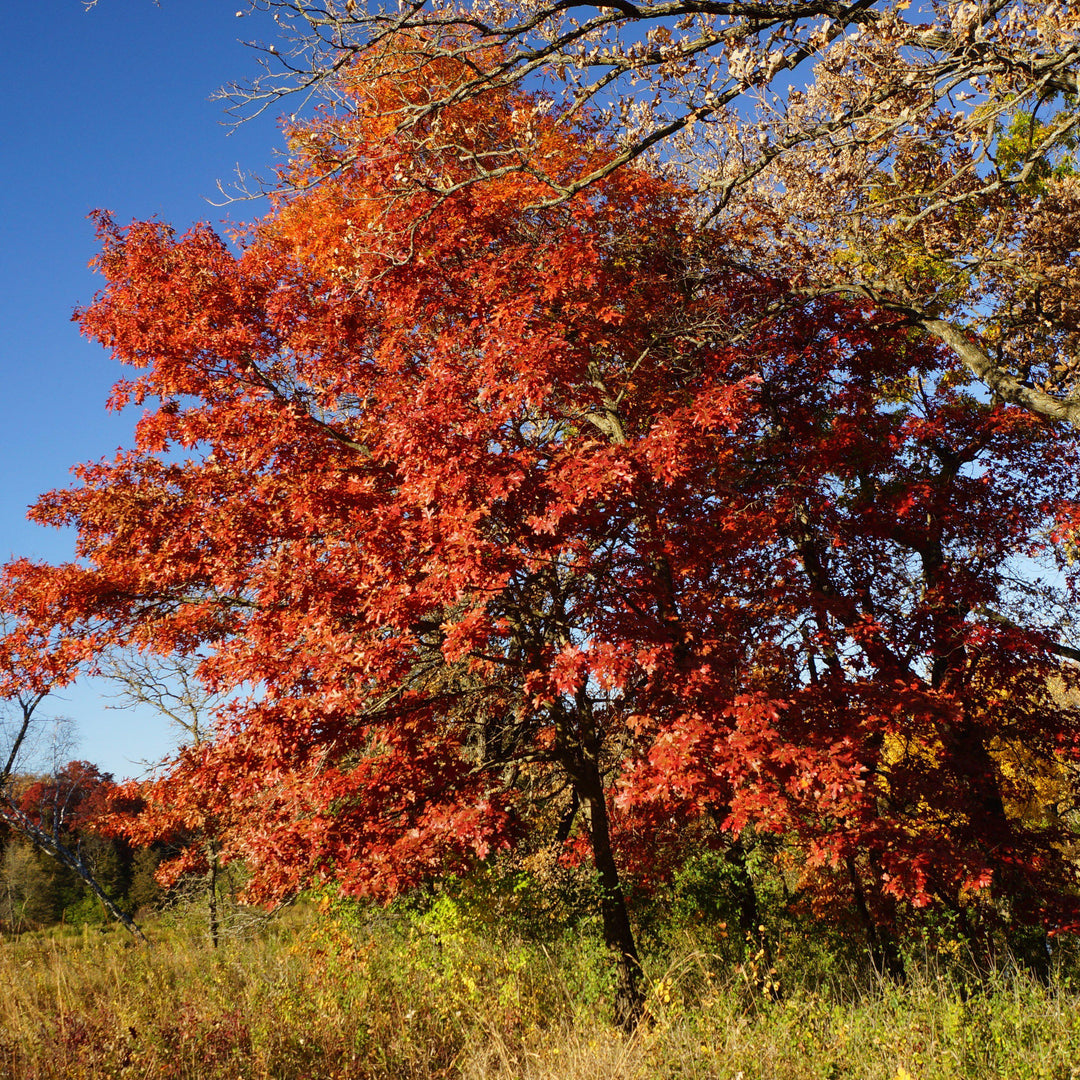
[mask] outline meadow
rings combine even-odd
[[[1019,1080],[1080,1079],[1080,964],[1059,946],[1048,985],[1001,956],[991,970],[976,970],[957,941],[908,957],[908,976],[901,984],[879,977],[842,943],[819,941],[796,928],[770,928],[769,967],[755,941],[738,941],[725,924],[668,926],[651,936],[646,961],[649,983],[647,1019],[631,1037],[618,1032],[611,1020],[608,968],[598,928],[583,919],[543,942],[525,926],[494,919],[495,910],[443,895],[422,906],[383,909],[311,897],[210,947],[198,909],[180,908],[150,921],[151,949],[114,930],[90,926],[27,933],[0,943],[0,1075],[11,1080],[142,1078],[157,1080],[451,1080],[583,1080],[587,1078],[741,1080],[1015,1078]]]

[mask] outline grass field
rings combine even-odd
[[[751,951],[736,964],[687,932],[649,959],[649,1017],[632,1038],[621,1035],[610,1023],[606,962],[600,944],[587,924],[543,945],[470,925],[450,904],[420,915],[389,914],[375,908],[361,917],[298,904],[262,927],[211,951],[194,919],[174,918],[151,926],[154,948],[140,947],[116,931],[54,932],[23,936],[0,945],[0,1076],[14,1080],[54,1078],[149,1078],[255,1080],[494,1078],[545,1080],[611,1077],[764,1080],[858,1077],[903,1080],[971,1077],[1066,1080],[1080,1079],[1080,987],[1061,969],[1046,987],[1007,964],[979,981],[967,975],[961,958],[925,957],[902,986],[781,948],[775,974],[761,972]]]

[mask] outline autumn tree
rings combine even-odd
[[[329,85],[344,66],[359,64],[379,69],[395,54],[409,71],[420,39],[424,60],[462,57],[477,40],[501,46],[498,62],[473,68],[463,82],[396,105],[393,124],[405,131],[465,98],[499,92],[508,85],[540,83],[564,108],[598,114],[618,150],[568,174],[549,170],[524,136],[515,144],[521,165],[543,180],[537,202],[553,204],[596,183],[614,169],[645,159],[697,192],[701,213],[744,236],[746,265],[767,266],[796,293],[856,295],[882,311],[897,311],[954,350],[961,363],[994,394],[1053,420],[1076,424],[1076,274],[1078,180],[1070,162],[1080,123],[1077,96],[1080,61],[1080,14],[1059,0],[950,0],[914,5],[908,0],[661,0],[594,7],[541,0],[462,4],[446,0],[381,7],[338,0],[263,0],[255,6],[273,12],[284,40],[263,48],[263,78],[229,89],[240,117]],[[472,162],[474,180],[506,167],[502,160]],[[348,165],[348,154],[325,164],[328,170]],[[413,50],[394,49],[403,38]]]
[[[1017,558],[1055,558],[1051,536],[1060,507],[1076,500],[1076,438],[1024,409],[974,390],[969,366],[905,313],[844,292],[797,289],[771,266],[747,266],[753,238],[718,221],[703,223],[695,190],[620,159],[600,119],[507,86],[466,93],[476,72],[497,71],[507,55],[494,47],[439,47],[420,34],[339,70],[338,105],[288,132],[294,160],[271,213],[228,243],[204,225],[179,236],[161,223],[99,221],[105,289],[79,316],[83,329],[136,371],[111,401],[145,405],[132,450],[79,468],[75,486],[42,496],[32,516],[78,530],[77,561],[56,567],[16,560],[5,569],[2,599],[31,658],[95,670],[116,647],[203,656],[198,677],[210,691],[231,694],[212,740],[184,751],[161,788],[173,810],[221,822],[221,859],[244,858],[257,896],[274,897],[326,878],[352,892],[388,895],[511,845],[528,829],[535,801],[566,791],[597,874],[604,934],[618,972],[617,1020],[632,1027],[641,1008],[640,966],[623,888],[623,867],[655,859],[665,829],[707,820],[719,839],[753,828],[794,837],[809,863],[843,873],[884,963],[893,904],[966,906],[981,894],[1031,920],[1071,920],[1077,885],[1057,827],[1009,814],[1012,779],[994,756],[1002,741],[1065,757],[1077,754],[1077,710],[1024,704],[1058,665],[1062,629],[1053,580],[1040,584],[1016,569]]]
[[[1069,772],[1077,750],[1076,702],[1048,691],[1058,672],[1074,687],[1076,649],[1060,642],[1071,626],[1070,594],[1058,578],[1050,542],[1057,506],[1075,497],[1075,442],[1020,410],[987,404],[971,394],[968,374],[939,348],[892,340],[892,356],[871,353],[882,328],[865,317],[864,353],[852,352],[851,311],[841,356],[816,356],[806,372],[778,342],[799,343],[791,324],[776,342],[776,364],[762,365],[761,401],[771,419],[757,440],[758,471],[770,476],[756,515],[769,520],[774,554],[752,596],[772,617],[757,626],[745,685],[759,688],[772,743],[738,746],[742,768],[770,774],[743,775],[733,798],[719,778],[733,773],[731,730],[690,713],[658,734],[622,789],[622,803],[652,832],[668,821],[730,805],[740,823],[761,825],[766,791],[783,813],[770,819],[801,839],[805,867],[812,876],[825,866],[840,877],[842,904],[860,915],[879,966],[898,969],[896,900],[917,908],[933,904],[950,908],[973,937],[993,926],[1021,926],[1072,924],[1078,885],[1071,827],[1059,817],[1076,807],[1076,786],[1045,787],[1047,779]],[[828,779],[830,769],[801,769],[800,757],[816,744],[833,770],[846,761],[854,784]],[[804,785],[834,787],[835,804],[823,818],[821,804],[800,805],[790,794]]]
[[[0,802],[0,825],[4,826],[7,908],[10,914],[19,912],[36,922],[49,922],[60,917],[74,902],[84,900],[124,925],[132,934],[145,941],[142,932],[123,908],[129,853],[122,843],[108,836],[99,828],[106,814],[106,798],[113,779],[86,761],[72,761],[46,776],[20,775],[7,778]],[[17,894],[23,896],[22,907],[14,900]]]
[[[117,903],[115,882],[104,864],[116,861],[108,842],[95,835],[94,824],[105,810],[104,793],[111,780],[90,763],[74,761],[63,767],[57,762],[48,776],[40,777],[28,771],[27,754],[42,719],[37,711],[50,692],[72,675],[71,656],[86,657],[86,643],[59,643],[49,630],[41,634],[7,619],[3,623],[3,645],[0,649],[0,701],[8,710],[0,777],[0,822],[10,838],[39,851],[87,888],[107,912],[143,941],[142,931]],[[33,857],[21,859],[24,868],[33,866]],[[100,867],[91,848],[102,856]],[[8,898],[12,897],[10,876]]]
[[[86,467],[79,488],[47,497],[42,518],[81,520],[80,563],[57,569],[21,564],[10,567],[8,605],[30,623],[83,639],[91,623],[102,648],[129,643],[164,651],[212,647],[201,674],[210,686],[258,685],[262,696],[234,704],[217,741],[186,753],[167,783],[208,792],[237,823],[229,840],[255,873],[255,889],[281,894],[321,873],[352,889],[391,892],[512,840],[526,814],[517,807],[552,770],[573,786],[584,812],[601,887],[605,933],[621,971],[620,1017],[629,1024],[640,1006],[637,957],[609,834],[608,804],[617,734],[625,729],[618,688],[630,648],[600,642],[592,589],[612,589],[615,567],[653,566],[664,595],[671,589],[647,491],[637,507],[627,437],[608,380],[656,347],[679,353],[680,327],[666,318],[672,288],[684,295],[687,319],[695,306],[695,253],[685,242],[677,192],[644,173],[625,173],[598,198],[536,214],[529,210],[537,184],[514,170],[483,194],[413,196],[410,177],[468,168],[452,156],[391,135],[379,97],[414,95],[434,78],[460,78],[460,65],[447,64],[410,83],[346,84],[355,106],[293,135],[297,178],[345,139],[363,161],[340,184],[288,202],[253,231],[239,260],[206,228],[177,240],[160,225],[102,226],[102,269],[114,283],[82,317],[87,331],[118,346],[144,321],[136,312],[162,286],[185,307],[174,324],[154,320],[153,370],[117,390],[116,400],[161,398],[139,425],[136,449],[115,462]],[[503,127],[532,123],[543,103],[511,94],[448,119],[478,156],[504,156]],[[548,152],[574,166],[589,153],[582,124],[544,124]],[[656,667],[670,648],[672,612],[641,611],[657,640],[645,662]],[[171,460],[174,445],[201,451],[187,462]],[[645,395],[675,391],[679,375]],[[711,296],[694,328],[707,329]],[[723,413],[733,389],[710,406]]]
[[[100,818],[111,831],[125,837],[145,851],[142,861],[144,867],[153,861],[155,874],[172,887],[185,878],[200,882],[206,905],[208,932],[212,947],[217,948],[221,937],[220,895],[223,879],[219,837],[225,830],[218,799],[207,797],[201,782],[178,791],[167,774],[175,760],[158,763],[151,778],[115,786]],[[177,759],[200,755],[213,738],[215,712],[225,704],[225,697],[209,692],[196,676],[200,656],[122,652],[109,656],[101,670],[117,689],[118,708],[149,707],[179,730],[180,742]],[[152,884],[147,880],[142,887],[150,896],[156,895]],[[219,809],[202,811],[205,802]],[[167,845],[167,853],[154,848]]]

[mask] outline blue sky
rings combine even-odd
[[[112,210],[119,221],[156,217],[182,229],[196,221],[246,220],[263,212],[260,204],[209,205],[218,181],[230,182],[238,169],[267,173],[281,144],[275,116],[262,117],[232,132],[224,125],[224,103],[209,98],[225,82],[248,79],[257,72],[256,56],[240,40],[272,36],[272,27],[253,16],[235,17],[247,0],[103,0],[88,12],[80,0],[40,0],[35,4],[8,5],[4,13],[6,105],[0,118],[5,174],[0,185],[0,318],[0,367],[5,391],[0,400],[0,556],[25,555],[55,561],[71,557],[73,536],[28,523],[26,509],[39,493],[69,484],[74,463],[109,456],[128,441],[137,412],[111,415],[103,407],[119,368],[102,349],[80,338],[70,313],[91,298],[99,284],[86,265],[96,251],[88,213],[97,207]],[[73,718],[78,739],[74,754],[120,776],[140,774],[139,760],[158,760],[174,745],[175,735],[153,714],[110,711],[99,686],[87,685],[68,689],[44,711]]]

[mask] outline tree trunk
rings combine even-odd
[[[594,761],[586,761],[576,781],[581,803],[586,811],[594,863],[600,882],[602,919],[605,944],[612,956],[616,972],[615,1009],[615,1022],[627,1033],[632,1033],[640,1021],[644,1007],[644,994],[641,987],[642,969],[611,843],[608,816],[601,777]]]
[[[746,851],[741,839],[737,837],[732,841],[725,858],[733,868],[739,906],[739,922],[743,940],[748,943],[757,942],[768,977],[762,978],[763,988],[767,987],[770,997],[779,993],[779,985],[770,977],[774,966],[773,954],[762,923],[756,892],[746,861]]]
[[[1039,896],[1025,867],[1021,851],[1016,851],[1016,836],[1005,807],[997,774],[997,767],[980,734],[965,724],[950,732],[948,748],[953,775],[961,777],[971,802],[971,815],[980,819],[982,831],[988,838],[997,857],[995,861],[993,895],[1029,911],[1039,911]],[[1050,979],[1050,957],[1049,938],[1044,926],[1024,924],[1015,914],[1006,922],[1005,938],[1014,960],[1023,964],[1034,977],[1045,984]],[[988,955],[983,958],[990,967]]]
[[[208,857],[209,867],[207,876],[208,902],[209,930],[212,948],[217,950],[219,943],[219,919],[217,890],[219,866],[216,845],[212,840],[208,845]]]
[[[898,982],[903,981],[905,977],[905,967],[895,939],[887,929],[876,924],[867,904],[865,894],[854,858],[848,855],[846,862],[855,902],[855,907],[866,934],[872,965],[876,971]]]

